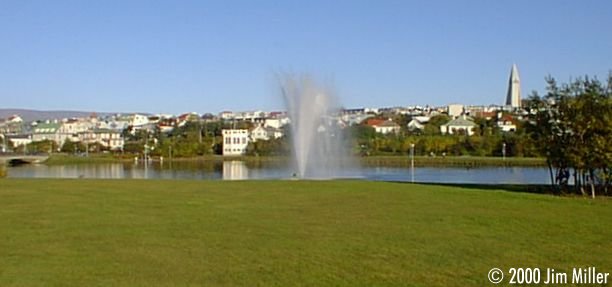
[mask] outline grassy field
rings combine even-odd
[[[554,268],[558,271],[571,272],[571,268],[593,266],[604,272],[612,272],[612,203],[609,198],[589,199],[443,186],[355,181],[248,181],[240,182],[125,180],[35,180],[1,179],[0,184],[0,286],[345,286],[491,286],[486,277],[491,268],[527,267]]]
[[[546,160],[543,158],[534,158],[512,157],[505,158],[497,157],[460,156],[448,156],[444,157],[440,156],[433,157],[423,156],[415,156],[414,161],[415,166],[434,166],[457,167],[469,167],[492,166],[546,166]],[[411,165],[411,160],[409,156],[371,156],[360,158],[361,163],[365,165],[378,166],[390,166],[407,167]]]

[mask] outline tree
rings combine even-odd
[[[608,144],[612,138],[612,72],[608,77],[607,86],[595,79],[585,77],[559,87],[553,78],[548,78],[547,96],[540,98],[535,92],[529,99],[529,108],[533,113],[527,129],[531,137],[536,143],[542,153],[546,155],[552,183],[555,190],[562,192],[569,191],[569,179],[573,177],[575,189],[585,195],[585,188],[589,187],[591,196],[595,197],[598,188],[607,195],[611,180],[612,146]]]
[[[56,142],[51,140],[44,140],[42,141],[38,141],[27,144],[27,151],[31,153],[52,153],[53,151],[57,151],[58,147]]]
[[[80,142],[73,142],[69,139],[67,139],[62,146],[60,150],[61,152],[66,153],[78,153],[85,152],[85,148],[86,149],[84,144]]]
[[[441,115],[437,115],[430,118],[429,122],[425,125],[423,133],[426,135],[437,135],[441,134],[440,127],[441,125],[446,124],[449,120],[450,122],[450,118],[448,115],[440,114]]]

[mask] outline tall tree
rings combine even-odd
[[[607,195],[611,179],[610,165],[612,161],[612,146],[608,144],[612,138],[612,72],[608,77],[607,84],[602,84],[599,80],[587,77],[559,86],[553,78],[548,78],[547,94],[542,99],[535,93],[529,100],[529,107],[532,113],[532,117],[527,127],[531,136],[546,156],[551,174],[551,181],[557,191],[566,191],[570,189],[569,182],[573,178],[575,189],[585,195],[585,188],[590,189],[590,193],[593,198],[598,188]]]

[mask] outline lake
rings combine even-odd
[[[10,178],[68,178],[143,179],[193,179],[216,180],[277,179],[289,179],[293,177],[292,169],[286,165],[278,164],[259,165],[253,166],[241,161],[225,161],[221,162],[153,162],[148,164],[138,163],[108,163],[65,165],[24,165],[6,168],[6,176]],[[359,166],[354,168],[345,169],[340,172],[339,178],[359,178],[368,180],[387,181],[424,182],[449,183],[502,184],[549,184],[550,180],[547,167],[488,167],[468,168],[446,167],[419,167],[412,169],[408,167],[383,167]]]

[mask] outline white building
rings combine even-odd
[[[5,136],[7,141],[11,143],[13,147],[25,146],[31,143],[32,143],[32,139],[30,135],[13,135],[9,136]]]
[[[233,112],[229,111],[224,111],[220,113],[219,114],[219,118],[221,118],[223,120],[231,120],[235,118],[235,114]]]
[[[223,155],[226,156],[244,155],[249,142],[249,133],[247,129],[222,129],[223,143]]]
[[[130,121],[130,125],[134,127],[139,127],[145,125],[149,123],[149,117],[146,115],[139,114],[135,114],[131,116]]]
[[[32,142],[36,142],[48,140],[53,141],[58,145],[61,145],[63,142],[59,132],[61,125],[58,123],[40,123],[33,129],[32,138]]]
[[[459,116],[463,114],[464,110],[464,106],[460,104],[449,104],[447,108],[447,111],[448,115],[454,118]]]
[[[122,150],[124,145],[124,139],[121,133],[115,130],[107,129],[94,129],[96,130],[82,132],[78,134],[80,141],[84,143],[90,144],[97,143],[108,149],[113,150]]]
[[[512,116],[508,114],[502,115],[502,113],[498,113],[497,120],[497,126],[504,132],[512,132],[516,131],[517,127],[513,120]]]
[[[441,134],[455,134],[463,132],[469,136],[473,135],[476,124],[464,117],[452,120],[447,123],[440,126]]]
[[[277,139],[283,136],[282,130],[276,128],[270,127],[266,127],[259,125],[250,131],[250,139],[254,142],[261,140]]]
[[[393,133],[397,133],[396,134],[400,132],[400,126],[396,123],[394,122],[390,119],[386,120],[380,119],[368,119],[366,123],[366,125],[370,126],[375,129],[375,132],[383,134]]]
[[[425,125],[428,121],[429,123],[430,117],[426,116],[416,116],[412,118],[412,119],[407,125],[408,130],[412,131],[417,130],[423,130],[425,126]]]
[[[58,144],[61,146],[68,140],[72,142],[76,142],[80,140],[78,136],[78,133],[84,132],[93,128],[97,123],[94,123],[86,119],[67,119],[69,120],[64,120],[58,130]]]
[[[20,116],[16,115],[14,115],[6,119],[0,119],[0,133],[7,134],[19,134],[23,132],[23,120]]]
[[[282,127],[290,122],[289,118],[286,116],[279,117],[281,116],[278,117],[265,119],[264,124],[265,127],[270,127],[278,129]]]
[[[250,137],[253,142],[255,142],[259,140],[268,140],[269,138],[266,130],[263,126],[259,125],[250,131]]]

